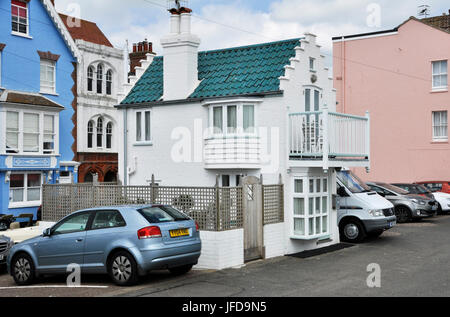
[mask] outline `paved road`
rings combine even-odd
[[[107,277],[99,276],[84,277],[83,285],[94,285],[107,287],[100,289],[90,289],[86,288],[74,289],[61,288],[17,289],[1,289],[1,287],[15,286],[7,274],[0,275],[0,296],[187,296],[191,297],[202,296],[248,297],[261,296],[426,296],[450,296],[450,274],[448,270],[450,266],[450,216],[443,216],[419,223],[403,224],[386,233],[381,237],[350,248],[306,259],[283,257],[265,261],[254,262],[241,269],[232,269],[215,272],[194,271],[184,277],[174,277],[164,272],[155,273],[144,279],[140,285],[130,288],[119,288],[111,284]],[[369,274],[366,270],[369,263],[378,263],[381,268],[381,288],[367,288],[366,280]],[[64,285],[64,278],[53,278],[38,286]]]

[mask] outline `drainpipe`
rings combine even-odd
[[[124,112],[123,117],[124,133],[123,146],[124,164],[123,162],[124,179],[124,186],[128,186],[128,171],[127,167],[128,165],[127,160],[128,162],[127,155],[127,133],[128,135],[127,126],[127,109],[125,106],[123,109]]]

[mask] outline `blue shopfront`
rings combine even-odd
[[[76,63],[78,59],[78,50],[50,0],[1,0],[0,5],[0,214],[10,214],[16,216],[23,214],[33,214],[36,218],[36,212],[42,201],[42,184],[77,181],[77,163],[72,162],[74,138],[72,134],[74,127],[72,120],[76,75]]]

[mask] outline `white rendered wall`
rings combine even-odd
[[[264,235],[265,257],[267,259],[282,256],[286,254],[285,225],[284,223],[280,223],[276,224],[264,225]]]
[[[234,230],[222,232],[217,232],[201,231],[200,234],[202,242],[202,249],[198,264],[195,268],[200,269],[210,269],[221,270],[227,268],[238,267],[244,265],[244,232],[242,228],[237,230]]]

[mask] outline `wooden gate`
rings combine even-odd
[[[247,262],[259,259],[264,258],[263,222],[263,212],[262,185],[260,181],[257,177],[249,176],[251,177],[246,177],[242,180],[243,194],[243,206],[244,228],[244,260]]]

